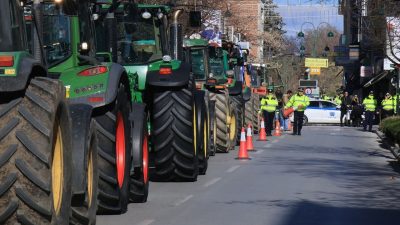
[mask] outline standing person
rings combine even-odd
[[[350,118],[347,118],[347,111],[350,109],[351,105],[351,100],[352,102],[351,96],[350,98],[348,91],[344,92],[344,96],[341,99],[340,112],[341,110],[340,122],[340,126],[343,127],[343,118],[346,114],[347,123],[346,126],[349,126],[350,124]]]
[[[292,96],[293,95],[291,90],[288,90],[286,94],[284,95],[283,100],[283,109],[284,107],[288,102]],[[287,118],[284,118],[284,129],[285,131],[289,131],[290,116],[289,114]]]
[[[261,103],[260,112],[263,113],[265,124],[266,122],[266,130],[267,136],[271,136],[272,134],[273,126],[273,122],[275,114],[276,109],[278,105],[278,101],[276,97],[274,95],[272,89],[269,89],[268,91],[268,95],[262,98]]]
[[[370,91],[369,96],[367,97],[363,100],[363,104],[365,112],[365,122],[363,123],[364,129],[365,132],[368,124],[368,131],[371,132],[372,132],[372,128],[374,116],[377,104],[377,100],[374,98],[373,91]]]
[[[275,95],[278,101],[278,106],[276,112],[277,112],[275,120],[279,120],[279,121],[281,128],[282,131],[284,128],[283,108],[284,107],[283,102],[283,94],[280,88],[279,87],[275,93]]]
[[[381,103],[383,111],[382,115],[382,119],[395,115],[394,114],[395,103],[393,97],[388,93],[386,93],[385,97],[382,101]]]
[[[352,107],[351,118],[353,125],[353,127],[359,127],[361,123],[362,117],[362,107],[359,102],[358,96],[356,95],[355,95],[352,101]]]
[[[336,95],[335,99],[334,100],[335,103],[340,106],[342,104],[341,97],[343,96]]]
[[[289,101],[286,105],[286,108],[293,107],[294,107],[295,112],[294,113],[294,120],[293,135],[301,135],[301,132],[303,124],[304,115],[304,111],[309,104],[310,104],[309,99],[308,97],[304,95],[304,91],[302,88],[298,88],[298,93],[291,97]]]

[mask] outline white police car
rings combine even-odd
[[[311,101],[310,99],[310,104],[305,111],[304,116],[304,124],[319,123],[336,124],[340,123],[340,106],[330,101],[312,99]],[[291,121],[293,121],[293,114],[291,117]]]

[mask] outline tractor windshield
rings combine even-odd
[[[209,47],[210,63],[210,71],[214,76],[216,78],[223,78],[225,73],[224,69],[223,54],[222,50],[221,48]]]
[[[62,12],[61,8],[56,5],[52,4],[43,4],[43,44],[47,61],[50,65],[58,63],[64,60],[70,56],[71,52],[71,36],[70,34],[71,30],[70,23],[70,19],[67,15]]]
[[[24,10],[19,6],[19,1],[15,0],[1,0],[0,3],[0,52],[13,51],[21,51],[26,50],[27,46],[25,31],[25,27],[22,14]]]
[[[204,49],[192,49],[191,52],[191,57],[192,71],[195,76],[195,79],[206,79],[206,75],[204,53]]]
[[[157,29],[152,18],[148,19],[144,19],[135,17],[128,14],[118,18],[118,38],[119,61],[123,64],[141,64],[159,59],[162,57],[160,46],[156,38],[156,33]]]

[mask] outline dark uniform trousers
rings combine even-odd
[[[382,119],[393,116],[394,114],[394,110],[382,110],[383,113],[382,118]]]
[[[301,132],[303,124],[304,116],[304,111],[295,111],[294,114],[294,120],[293,133],[296,134],[301,134]]]
[[[264,115],[264,119],[266,128],[266,131],[267,135],[271,135],[272,134],[273,126],[273,122],[275,114],[275,112],[271,112],[263,111]]]
[[[374,116],[374,111],[365,111],[365,122],[363,124],[364,130],[366,130],[368,125],[368,130],[371,131],[372,131],[372,128]]]

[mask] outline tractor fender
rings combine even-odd
[[[16,76],[1,76],[0,79],[0,92],[10,92],[19,91],[25,89],[27,85],[27,83],[31,77],[31,75],[36,76],[46,76],[46,70],[39,62],[32,58],[28,57],[23,57],[25,58],[22,58],[18,68],[17,67],[17,72]],[[31,74],[34,73],[36,74]]]
[[[240,95],[242,92],[242,86],[243,82],[241,81],[236,81],[234,86],[232,87],[228,87],[229,96],[230,95],[234,96],[236,95]]]
[[[145,128],[147,132],[147,127],[146,120],[147,122],[146,113],[146,105],[141,103],[132,103],[132,110],[129,116],[129,119],[131,123],[131,129],[132,157],[132,161],[131,174],[134,170],[134,168],[141,167],[142,165],[142,159],[143,155],[142,148],[144,136],[143,131]]]
[[[119,83],[123,74],[126,73],[125,69],[124,67],[120,65],[115,63],[111,63],[107,88],[105,95],[105,100],[104,105],[107,105],[111,103],[116,99],[118,91],[119,85]]]
[[[92,106],[85,104],[70,104],[69,106],[70,112],[72,136],[72,158],[73,162],[72,173],[72,188],[73,194],[78,196],[80,195],[84,196],[87,187],[86,182],[86,172],[87,159],[89,142],[90,128],[91,122]]]
[[[182,61],[179,68],[175,70],[172,70],[172,74],[168,75],[160,75],[158,70],[154,71],[148,71],[146,81],[149,85],[153,86],[166,87],[171,87],[184,86],[188,84],[191,71],[191,66],[187,63],[183,63]]]

